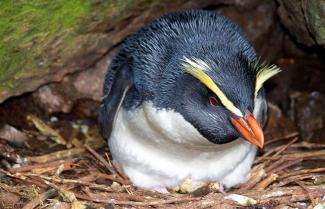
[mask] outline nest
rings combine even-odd
[[[317,207],[322,208],[325,204],[323,198],[325,194],[325,169],[323,161],[325,156],[325,145],[321,144],[299,141],[299,133],[293,131],[279,134],[275,137],[271,134],[267,134],[266,148],[257,157],[246,183],[230,190],[222,192],[213,183],[190,194],[183,194],[172,192],[166,194],[135,188],[127,178],[118,163],[112,161],[105,141],[101,138],[96,125],[83,124],[82,122],[74,121],[72,127],[73,136],[68,140],[63,137],[61,133],[50,124],[31,114],[28,118],[30,122],[37,129],[20,132],[13,127],[7,129],[10,134],[1,141],[0,146],[2,161],[0,189],[1,197],[0,208],[22,208],[26,209],[39,208],[144,208],[286,208],[310,208]],[[23,142],[16,142],[23,137]],[[61,123],[57,120],[56,125]]]

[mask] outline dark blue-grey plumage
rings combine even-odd
[[[123,108],[130,110],[139,106],[145,101],[151,101],[157,109],[172,109],[179,113],[198,130],[204,137],[215,143],[226,143],[240,136],[230,123],[229,118],[233,113],[222,107],[213,107],[209,104],[208,97],[213,94],[198,80],[184,71],[181,66],[184,57],[194,57],[205,61],[213,70],[207,73],[241,112],[253,112],[254,104],[255,73],[250,67],[256,60],[255,51],[238,26],[225,17],[209,11],[197,10],[193,11],[179,12],[159,18],[153,22],[125,40],[109,68],[105,81],[104,93],[106,97],[103,102],[103,107],[99,114],[99,121],[107,138],[111,129],[106,127],[109,121],[114,121],[115,113],[118,109],[119,102],[112,102],[111,100],[123,101]],[[119,88],[130,88],[124,97],[121,90],[114,88],[114,84],[119,81],[118,76],[121,69],[133,79],[127,84],[115,85]],[[128,66],[121,67],[126,61]]]

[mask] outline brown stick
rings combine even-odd
[[[288,144],[281,146],[280,150],[279,150],[272,156],[274,157],[278,156],[283,152],[294,143],[299,139],[297,137],[295,138],[288,143]]]
[[[248,190],[252,188],[263,179],[266,175],[265,169],[264,168],[264,164],[262,163],[252,168],[250,176],[248,180],[248,181],[241,185],[240,187],[240,191]]]
[[[251,190],[241,194],[259,201],[254,207],[255,208],[263,207],[266,205],[272,205],[272,208],[278,205],[284,204],[287,205],[291,203],[308,200],[309,198],[305,190],[300,187],[295,186],[295,187],[282,188],[278,188],[271,190],[263,190],[261,191]],[[223,195],[219,193],[212,193],[194,202],[189,202],[170,205],[164,205],[162,208],[166,209],[171,208],[185,209],[190,208],[234,208],[239,207],[231,202],[225,200]],[[307,187],[311,190],[311,195],[315,198],[322,198],[325,194],[325,190],[320,186],[316,187]]]
[[[46,163],[54,161],[63,159],[70,158],[77,156],[85,152],[85,149],[81,148],[71,148],[73,149],[62,150],[54,152],[40,156],[34,156],[28,157],[26,158],[32,162],[39,163]]]
[[[33,209],[37,207],[38,205],[42,204],[42,202],[57,195],[57,191],[53,188],[41,194],[30,201],[21,209]]]
[[[268,174],[271,170],[272,170],[278,167],[285,162],[285,159],[284,158],[280,158],[280,159],[274,162],[269,166],[266,168],[265,169]]]
[[[98,160],[105,166],[105,168],[113,174],[117,175],[117,173],[114,168],[110,165],[109,164],[106,160],[93,149],[88,145],[86,143],[85,147],[87,150],[88,151]]]
[[[305,160],[306,159],[310,159],[316,157],[325,157],[325,148],[324,150],[312,151],[296,153],[281,155],[283,156],[277,156],[267,157],[264,159],[273,160],[277,160],[281,158],[282,157],[287,160],[294,160],[301,159]]]
[[[30,165],[28,165],[16,168],[12,168],[9,170],[11,173],[20,172],[24,172],[29,171],[35,169],[47,167],[56,167],[61,165],[62,164],[67,165],[75,163],[78,159],[76,158],[68,160],[60,160],[46,163],[42,163]]]
[[[35,179],[27,179],[26,177],[15,174],[11,174],[11,173],[0,168],[0,172],[1,172],[8,176],[8,177],[15,178],[21,181],[29,183],[34,184],[42,188],[48,189],[46,188],[48,188],[46,184],[43,184],[43,182],[36,181]]]
[[[94,202],[110,204],[121,205],[141,206],[155,206],[168,204],[175,203],[187,202],[192,201],[196,201],[202,199],[199,197],[187,197],[175,198],[163,200],[157,200],[144,202],[128,201],[120,201],[112,199],[102,198],[92,198],[88,196],[80,194],[75,194],[77,198]]]
[[[293,161],[288,161],[279,166],[275,168],[271,169],[268,170],[268,173],[275,173],[283,170],[299,163],[302,162],[302,159],[298,159]]]
[[[272,139],[265,142],[265,146],[266,145],[273,143],[277,141],[285,140],[296,137],[300,134],[298,132],[294,132],[289,134],[288,134],[284,136]]]
[[[291,147],[298,148],[316,149],[320,149],[325,148],[325,144],[313,143],[309,143],[311,142],[302,141],[304,142],[297,143],[292,145]]]
[[[128,179],[124,179],[121,177],[119,175],[113,167],[100,155],[93,149],[90,146],[86,145],[85,144],[85,148],[97,159],[105,166],[108,170],[109,171],[116,177],[114,181],[116,181],[122,184],[130,184],[129,180]]]
[[[278,175],[273,173],[271,174],[261,182],[254,187],[253,189],[258,191],[262,191],[263,190],[275,181],[277,180],[278,176]]]
[[[312,194],[309,188],[306,187],[302,182],[298,181],[295,182],[306,191],[311,202],[313,207],[316,205],[316,202],[312,195]]]
[[[307,169],[295,171],[289,172],[291,173],[284,174],[279,177],[280,180],[291,176],[306,174],[316,173],[323,172],[325,171],[325,168],[318,168],[314,169]]]
[[[24,176],[29,177],[38,177],[44,180],[46,180],[52,182],[64,184],[73,184],[89,186],[90,188],[102,190],[111,192],[113,191],[109,186],[105,185],[98,184],[85,181],[81,180],[69,179],[64,179],[57,177],[49,177],[44,175],[32,174],[24,174]]]
[[[301,180],[308,179],[310,179],[314,176],[310,174],[306,174],[304,175],[296,176],[292,176],[286,179],[284,179],[280,182],[277,184],[272,185],[273,188],[280,187],[287,185],[287,184]]]

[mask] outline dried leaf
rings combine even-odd
[[[63,189],[60,189],[59,193],[60,195],[65,201],[73,203],[72,204],[71,209],[84,209],[87,207],[84,204],[77,200],[74,193]]]
[[[251,206],[256,204],[257,202],[257,201],[251,198],[241,195],[234,194],[230,194],[230,195],[223,197],[226,199],[234,201],[240,205],[243,206]]]
[[[325,209],[325,201],[322,202],[317,204],[313,209]]]
[[[65,145],[67,144],[65,139],[55,130],[49,126],[43,121],[37,117],[33,115],[28,115],[27,118],[28,120],[32,121],[35,126],[43,135],[47,136],[54,141],[59,144]]]
[[[64,201],[69,202],[74,202],[72,201],[76,200],[76,198],[73,192],[72,192],[62,189],[59,190],[59,195],[62,197]]]
[[[77,200],[74,200],[72,203],[71,209],[86,209],[86,206],[84,204]]]

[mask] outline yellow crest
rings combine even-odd
[[[191,59],[184,57],[182,65],[185,71],[192,75],[192,76],[196,78],[213,92],[217,95],[223,105],[229,110],[235,114],[240,117],[244,117],[241,111],[236,107],[234,105],[226,96],[210,77],[205,73],[210,70],[212,70],[211,69],[207,63],[202,60],[195,58],[191,58]]]
[[[253,68],[255,68],[256,74],[255,94],[255,99],[256,97],[258,92],[262,87],[264,82],[265,82],[272,77],[281,71],[280,68],[275,65],[272,65],[268,66],[264,64],[259,64],[261,65],[256,64]]]

